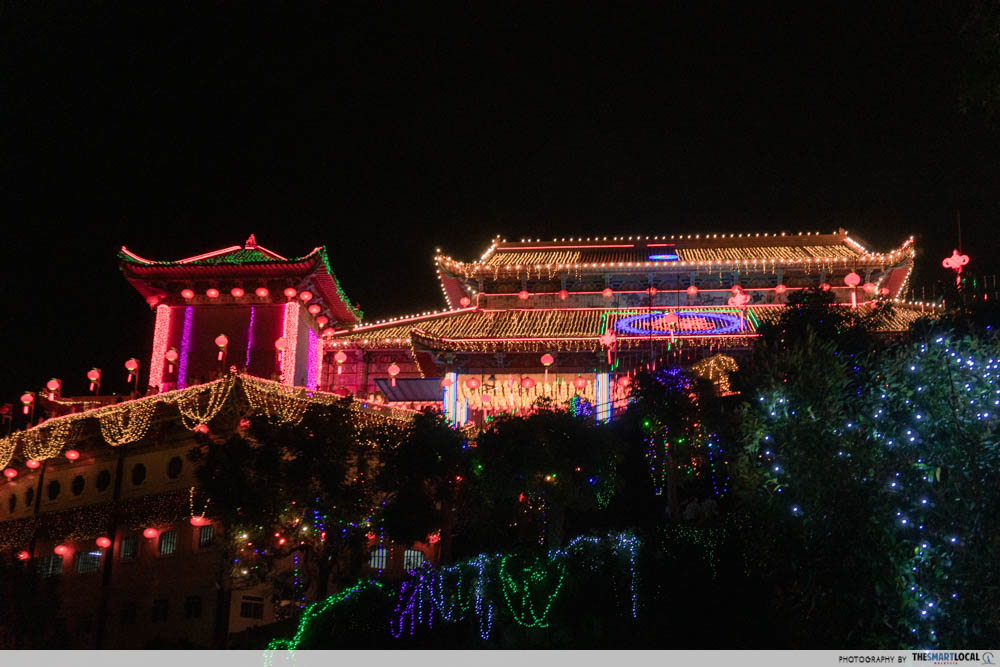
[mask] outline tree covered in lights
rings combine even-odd
[[[870,320],[841,320],[822,304],[791,309],[767,332],[754,373],[744,380],[748,402],[739,421],[747,449],[741,468],[740,505],[747,518],[748,555],[772,585],[772,601],[793,645],[813,648],[851,646],[879,648],[970,645],[1000,639],[1000,577],[997,573],[1000,490],[995,479],[1000,455],[997,438],[1000,390],[995,381],[1000,364],[1000,349],[993,338],[953,337],[923,326],[913,342],[891,345],[865,336]]]
[[[372,533],[380,533],[376,518],[381,495],[375,482],[378,450],[401,438],[401,429],[388,422],[359,420],[346,401],[332,406],[310,407],[299,422],[272,423],[264,417],[252,418],[238,434],[221,443],[205,436],[202,446],[192,451],[191,457],[199,463],[199,492],[210,500],[210,511],[219,514],[226,533],[225,571],[238,586],[270,582],[279,608],[292,612],[311,598],[323,599],[332,581],[355,580],[360,571],[366,543]]]

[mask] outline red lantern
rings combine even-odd
[[[537,383],[530,377],[523,377],[520,383],[520,386],[525,389],[530,389],[534,387]]]
[[[866,282],[861,288],[868,294],[873,294],[877,291],[877,287],[871,282]]]
[[[143,530],[143,536],[148,539],[153,539],[157,537],[159,533],[157,529],[150,527]]]
[[[295,297],[297,293],[296,289],[292,287],[288,287],[283,290],[283,293],[285,297],[290,299]]]
[[[211,522],[203,516],[192,516],[190,519],[190,524],[193,526],[204,526],[210,524]]]
[[[267,298],[269,295],[269,290],[265,287],[261,286],[261,287],[256,288],[255,293],[257,297],[262,298]]]
[[[307,302],[313,298],[313,294],[308,290],[304,290],[298,293],[298,297],[302,302]]]
[[[313,315],[317,315],[321,312],[322,308],[319,304],[313,304],[309,305],[307,309],[309,313]]]
[[[61,387],[61,380],[55,378],[51,378],[46,384],[46,388],[49,393],[49,400],[53,400],[59,391]]]
[[[647,291],[650,296],[655,296],[657,293],[657,289],[654,287],[649,287]]]
[[[222,361],[224,357],[225,351],[228,344],[228,338],[225,334],[221,334],[215,338],[214,343],[219,347],[218,358],[217,356],[218,361]]]
[[[67,554],[71,551],[67,545],[61,544],[54,547],[53,551],[58,555],[63,556]]]
[[[125,362],[124,366],[129,373],[128,375],[127,382],[132,382],[135,375],[136,377],[139,366],[139,362],[137,358],[132,358]]]
[[[108,537],[100,536],[95,541],[98,546],[102,548],[107,548],[111,546],[111,541]]]
[[[558,295],[561,300],[565,300],[569,297],[569,293],[566,289],[563,289],[559,290]]]
[[[193,429],[195,433],[203,434],[208,434],[210,430],[206,424],[199,424]]]
[[[787,291],[787,287],[783,284],[778,284],[775,288],[775,292],[778,294],[782,294],[786,292]]]
[[[94,391],[95,387],[99,385],[101,374],[101,370],[97,368],[93,368],[87,372],[86,377],[90,382],[90,386],[89,390]]]
[[[245,294],[245,290],[239,287],[233,287],[230,292],[232,297],[237,298],[242,298]]]
[[[67,459],[71,461],[77,461],[80,457],[80,451],[73,449],[69,449],[63,454]]]
[[[392,363],[388,368],[387,371],[391,378],[391,384],[394,388],[396,385],[396,377],[400,372],[400,367],[396,363]]]
[[[448,387],[452,386],[453,382],[450,378],[446,377],[441,380],[440,385],[442,387],[447,389]]]
[[[183,289],[180,294],[183,298],[188,300],[194,298],[195,294],[193,290],[189,289]]]
[[[168,373],[174,373],[174,363],[178,360],[179,356],[177,349],[172,347],[166,352],[164,356],[168,363]]]
[[[463,296],[459,299],[459,303],[461,307],[466,308],[464,307],[469,307],[471,304],[471,299],[467,296]]]
[[[23,414],[27,415],[30,411],[32,405],[34,401],[34,395],[27,392],[21,395],[20,400],[23,405]]]
[[[477,389],[481,384],[480,380],[478,378],[472,377],[465,381],[465,384],[468,389],[473,390]]]
[[[325,327],[329,322],[328,317],[324,315],[320,315],[316,318],[316,322],[320,328]]]
[[[17,559],[21,561],[26,561],[30,559],[30,553],[26,550],[19,550],[16,555]]]
[[[274,345],[277,350],[282,351],[286,348],[286,341],[284,337],[280,337],[275,341]]]
[[[345,352],[339,351],[334,354],[334,359],[337,365],[337,373],[338,375],[342,374],[342,365],[347,361],[348,357]]]
[[[576,389],[582,389],[586,387],[587,383],[586,379],[582,378],[583,377],[579,375],[573,380],[573,384]]]
[[[697,295],[699,290],[698,291],[698,287],[694,285],[690,285],[686,290],[687,294],[692,297]]]
[[[427,536],[427,542],[430,544],[437,544],[440,540],[440,531],[434,533]]]
[[[544,381],[547,385],[548,371],[548,367],[554,363],[554,358],[550,353],[546,353],[541,356],[540,360],[542,364],[545,368],[544,375]]]
[[[492,403],[492,398],[490,394],[484,394],[480,397],[481,401],[484,405],[488,405]]]
[[[215,288],[209,288],[206,292],[206,296],[213,299],[218,298],[220,294],[219,290]]]
[[[331,338],[336,335],[336,332],[332,329],[327,329],[322,332],[322,337],[327,339]]]
[[[823,291],[827,291],[829,290],[831,286],[827,283],[824,282],[819,285],[819,289]]]
[[[526,290],[521,290],[518,294],[518,298],[521,300],[526,300],[530,297],[530,293]]]
[[[13,468],[6,468],[3,472],[4,476],[8,479],[13,479],[18,475],[18,471]]]
[[[36,469],[41,466],[41,462],[37,460],[33,459],[28,459],[25,463],[26,467],[30,469]]]
[[[852,272],[846,275],[844,279],[844,283],[849,287],[855,287],[860,284],[861,280],[860,276],[856,273],[852,271]]]

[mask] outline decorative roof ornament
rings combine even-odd
[[[246,249],[253,249],[257,247],[256,239],[255,238],[255,234],[252,233],[246,241],[244,247]]]

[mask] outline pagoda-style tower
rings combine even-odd
[[[123,246],[118,254],[121,271],[157,313],[147,382],[153,391],[166,391],[214,378],[220,371],[233,367],[253,375],[313,389],[322,383],[323,348],[320,335],[325,327],[341,328],[360,323],[363,314],[351,304],[330,267],[325,247],[318,247],[303,257],[287,258],[257,244],[253,235],[244,243],[176,261],[145,260]]]

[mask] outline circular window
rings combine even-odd
[[[32,506],[34,498],[35,493],[34,488],[28,488],[25,493],[25,503],[26,507]]]
[[[71,483],[71,490],[74,495],[78,496],[84,491],[85,481],[82,475],[77,475],[79,476],[74,477]]]
[[[103,470],[98,473],[95,484],[98,491],[104,492],[110,485],[111,477],[109,470]]]
[[[182,458],[175,456],[168,462],[167,471],[168,477],[175,480],[180,475],[183,465]]]
[[[58,497],[61,490],[61,485],[57,480],[53,480],[48,484],[47,491],[49,499],[53,500]]]
[[[132,472],[132,481],[133,485],[141,485],[144,481],[146,477],[146,468],[143,463],[138,463],[133,467]]]

